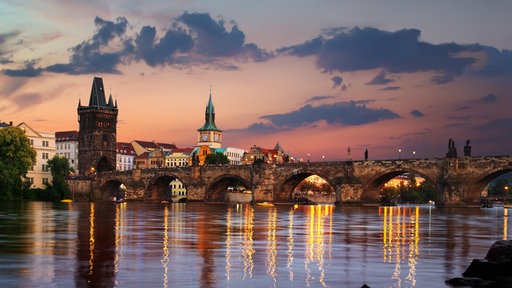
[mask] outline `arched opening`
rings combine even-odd
[[[379,204],[385,206],[392,206],[400,204],[436,204],[434,203],[440,199],[434,182],[429,179],[420,173],[413,171],[397,170],[399,171],[392,171],[380,176],[372,182],[365,190],[365,199],[378,200]]]
[[[114,169],[114,167],[106,157],[102,157],[98,162],[96,169],[97,172],[108,171],[113,171]]]
[[[336,200],[335,188],[322,177],[312,173],[305,172],[303,173],[298,173],[289,178],[282,184],[280,188],[274,196],[274,201],[278,203],[314,204],[333,204]]]
[[[483,189],[477,188],[477,191],[481,190],[480,194],[482,206],[485,207],[492,207],[495,205],[512,205],[512,169],[506,169],[497,171],[488,175],[478,182],[480,185],[485,187]]]
[[[236,176],[229,175],[225,175],[220,177],[211,185],[207,189],[205,197],[205,201],[210,202],[235,203],[250,203],[252,200],[252,192],[248,184],[243,178]]]
[[[146,201],[162,203],[170,203],[174,202],[183,203],[187,201],[187,190],[184,184],[181,180],[174,176],[170,175],[158,176],[147,188],[144,198],[145,202]]]
[[[117,180],[109,180],[101,186],[100,200],[105,201],[119,202],[123,202],[126,201],[126,186],[121,182]]]

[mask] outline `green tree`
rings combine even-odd
[[[217,153],[208,154],[205,159],[205,163],[208,164],[229,164],[230,162],[227,156],[220,152],[215,152]]]
[[[48,190],[55,193],[59,199],[54,200],[61,200],[69,197],[70,190],[69,186],[65,180],[70,170],[68,159],[64,157],[60,157],[56,155],[51,159],[47,163],[50,169],[52,176],[52,184],[48,186]]]
[[[0,129],[0,200],[12,200],[18,193],[21,193],[23,182],[22,178],[24,178],[30,168],[36,162],[36,152],[30,144],[30,140],[28,138],[20,128],[11,126]]]

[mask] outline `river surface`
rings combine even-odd
[[[477,208],[440,209],[428,206],[391,207],[300,206],[278,205],[274,206],[242,205],[233,206],[199,203],[174,204],[114,203],[79,203],[17,202],[0,204],[0,287],[361,287],[364,283],[371,287],[446,287],[445,280],[460,276],[474,258],[484,258],[493,241],[510,238],[512,211],[500,207],[483,209]]]

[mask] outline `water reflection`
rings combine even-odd
[[[418,242],[420,241],[419,224],[420,211],[419,207],[398,207],[379,207],[379,214],[382,215],[382,224],[383,235],[382,239],[383,245],[383,261],[389,263],[395,263],[395,268],[392,277],[396,287],[400,287],[405,284],[408,287],[414,287],[416,284],[416,267],[418,256]],[[406,276],[402,276],[402,259],[407,258]]]
[[[246,204],[233,206],[194,204],[90,203],[74,203],[67,205],[57,205],[49,203],[31,203],[26,206],[0,214],[0,287],[18,286],[23,287],[46,286],[69,287],[244,287],[360,287],[364,284],[374,287],[440,287],[447,278],[460,276],[473,258],[483,258],[489,246],[495,239],[509,239],[510,212],[502,207],[489,209],[437,209],[429,207],[385,207],[283,206],[265,207]]]
[[[331,254],[330,248],[330,244],[326,247],[326,237],[327,239],[327,243],[332,243],[332,212],[333,206],[327,205],[315,205],[313,206],[309,206],[308,221],[309,225],[307,227],[307,245],[305,251],[305,268],[307,272],[306,282],[309,287],[312,283],[312,280],[316,278],[314,274],[315,270],[319,271],[319,275],[317,277],[321,285],[325,287],[326,285],[325,279],[324,258],[327,249],[328,256]],[[315,269],[311,269],[310,264],[318,266]]]

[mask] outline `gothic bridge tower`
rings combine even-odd
[[[107,103],[106,100],[102,78],[94,77],[88,106],[82,106],[80,100],[79,101],[77,110],[78,114],[79,129],[78,142],[78,167],[80,175],[88,175],[97,171],[111,171],[116,169],[116,128],[118,112],[117,100],[114,105],[111,94]]]

